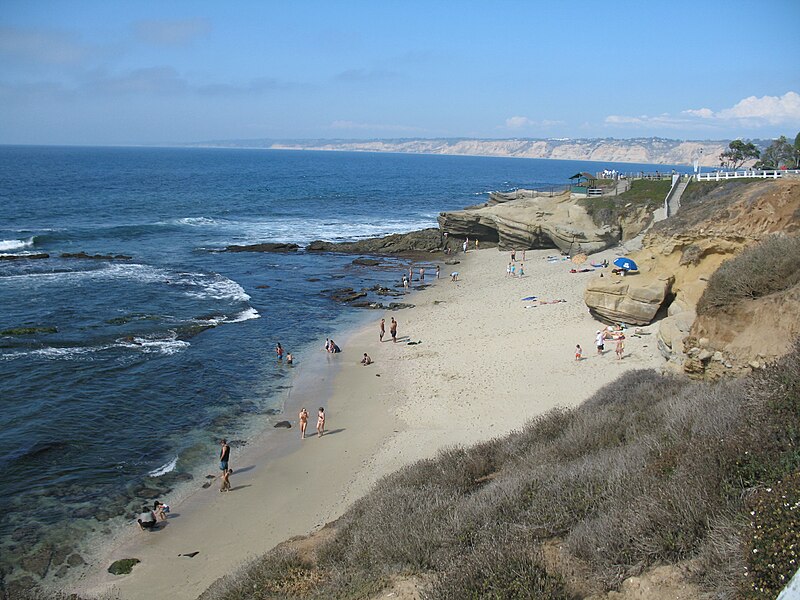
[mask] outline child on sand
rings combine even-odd
[[[519,267],[518,275],[519,277],[523,277],[524,275],[524,265],[522,262]]]
[[[233,471],[230,469],[226,469],[221,476],[221,483],[220,492],[227,492],[231,490],[231,485],[229,479],[230,475]]]
[[[365,366],[372,364],[372,360],[368,355],[367,353],[364,353],[363,357],[361,361],[361,364]]]
[[[582,356],[582,349],[580,345],[578,345],[580,344],[576,345],[575,354],[575,359],[576,361],[580,361]]]
[[[618,359],[622,359],[624,352],[624,342],[625,338],[624,334],[620,334],[616,339],[616,343],[615,352]]]
[[[324,432],[325,418],[324,408],[320,406],[318,413],[318,418],[317,427],[318,437],[322,437]]]
[[[305,439],[305,435],[309,414],[304,406],[299,413],[299,420],[301,435],[301,439]]]

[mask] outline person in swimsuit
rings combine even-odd
[[[153,511],[156,517],[160,520],[167,520],[167,515],[170,511],[170,507],[168,505],[156,500],[154,502]]]
[[[289,365],[293,364],[293,356],[291,353],[287,353],[287,361],[286,361]]]
[[[283,358],[284,351],[279,341],[276,345],[275,349],[277,360],[281,361]]]
[[[575,359],[576,361],[580,361],[582,356],[582,349],[580,345],[578,345],[580,344],[576,345],[575,354]]]
[[[322,436],[324,432],[325,418],[324,408],[320,406],[318,413],[318,418],[317,427],[318,437]]]
[[[301,435],[301,439],[305,439],[305,435],[309,414],[304,406],[299,413],[299,419]]]
[[[220,443],[221,443],[220,457],[220,463],[219,468],[223,473],[228,470],[230,453],[230,447],[227,443],[226,439],[222,439]]]
[[[420,267],[419,272],[419,277],[421,282],[425,281],[424,280],[424,268],[422,267]]]
[[[382,318],[380,322],[380,324],[379,341],[382,342],[385,334],[385,318]]]
[[[395,317],[391,317],[390,329],[390,333],[394,343],[396,343],[397,329],[398,324],[394,318]]]
[[[616,343],[615,352],[618,359],[622,359],[624,352],[624,342],[625,338],[624,334],[620,334],[616,339]]]
[[[372,364],[372,360],[368,355],[367,353],[364,353],[363,357],[361,361],[361,364],[365,366]]]
[[[519,267],[518,276],[519,277],[523,277],[524,275],[524,265],[522,262]]]
[[[436,279],[439,279],[440,277],[440,267],[441,266],[437,265],[436,270]]]

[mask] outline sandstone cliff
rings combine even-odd
[[[604,304],[625,310],[607,314],[607,318],[637,324],[637,316],[655,313],[647,302],[631,307],[624,306],[610,290],[600,302],[593,297],[618,280],[624,281],[629,295],[642,295],[652,302],[653,288],[664,288],[665,318],[660,321],[658,344],[674,368],[698,375],[715,375],[759,366],[785,354],[800,331],[800,290],[795,288],[754,300],[742,301],[714,314],[697,318],[696,307],[710,277],[723,262],[768,236],[776,233],[792,235],[800,231],[800,180],[778,180],[707,186],[691,183],[679,214],[656,225],[644,238],[643,249],[630,255],[640,266],[640,274],[627,277],[591,281],[587,287],[587,303]]]

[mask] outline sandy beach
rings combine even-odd
[[[88,596],[112,591],[125,600],[152,598],[193,599],[203,592],[213,581],[292,536],[311,533],[339,516],[384,475],[450,445],[468,444],[513,432],[531,418],[557,406],[575,406],[628,369],[658,368],[663,364],[650,326],[641,337],[627,337],[624,360],[617,360],[611,343],[601,357],[596,354],[593,337],[602,326],[589,315],[581,297],[587,280],[598,273],[569,273],[572,262],[546,259],[554,250],[527,251],[523,278],[506,276],[509,253],[484,249],[454,256],[461,264],[442,267],[441,280],[429,271],[424,282],[430,286],[409,296],[415,308],[390,313],[370,312],[370,324],[337,340],[344,352],[332,357],[322,352],[298,357],[300,372],[284,414],[274,418],[291,420],[293,429],[269,431],[232,456],[232,493],[219,494],[217,482],[207,489],[200,488],[176,506],[164,529],[149,534],[132,526],[73,589]],[[300,441],[296,412],[302,404],[310,411],[309,434],[314,433],[317,407],[326,406],[328,433],[320,439],[313,435]],[[104,571],[113,560],[132,557],[142,560],[128,576],[113,576]],[[392,343],[387,324],[393,315],[398,321],[398,343]],[[378,339],[378,323],[385,316],[388,330],[382,344]],[[590,258],[595,262],[618,255],[611,249]],[[366,368],[358,362],[366,351],[375,362]],[[532,295],[543,301],[567,300],[551,304],[521,300]],[[575,344],[582,345],[584,360],[575,361]],[[208,473],[215,473],[216,461],[210,456]],[[450,281],[449,273],[457,269],[460,281]],[[197,552],[193,558],[180,555]]]

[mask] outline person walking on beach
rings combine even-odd
[[[318,412],[318,416],[317,427],[318,437],[320,437],[324,434],[325,418],[324,408],[320,407]]]
[[[221,486],[220,491],[225,491],[230,488],[229,477],[230,473],[229,471],[230,449],[226,439],[223,438],[220,443],[221,447],[219,457],[220,461],[219,466],[221,473]]]
[[[462,245],[463,252],[465,253],[467,252],[468,244],[468,239],[465,239],[465,240]]]
[[[596,340],[597,354],[602,356],[604,349],[604,341],[605,337],[603,332],[600,330],[596,330]]]
[[[384,337],[385,331],[385,318],[382,318],[380,322],[379,341],[382,342]]]
[[[402,284],[405,292],[406,291],[407,292],[409,285],[407,275],[404,274],[402,278]]]
[[[511,263],[510,268],[510,274],[512,278],[516,276],[515,269],[516,269],[515,264]]]
[[[424,281],[424,267],[420,267],[419,272],[420,283]]]
[[[301,435],[301,439],[305,439],[305,434],[307,426],[309,414],[304,406],[299,413],[299,420]]]
[[[519,267],[518,275],[520,278],[524,276],[524,265],[522,262]]]
[[[390,333],[394,343],[396,343],[397,329],[398,324],[394,317],[391,317],[390,328]]]
[[[436,267],[436,279],[439,279],[440,275],[440,267],[438,264]]]
[[[475,250],[478,250],[479,246],[479,241],[477,238],[475,241]]]
[[[506,273],[507,277],[511,276],[512,270],[512,264],[510,261],[507,266]]]
[[[582,350],[581,346],[578,344],[576,345],[575,354],[575,359],[576,361],[580,361],[582,357]]]
[[[516,253],[515,249],[512,248],[510,254],[511,261],[514,262],[516,261]]]
[[[278,361],[282,361],[284,353],[284,351],[280,342],[279,341],[276,345],[275,349],[276,355]]]

